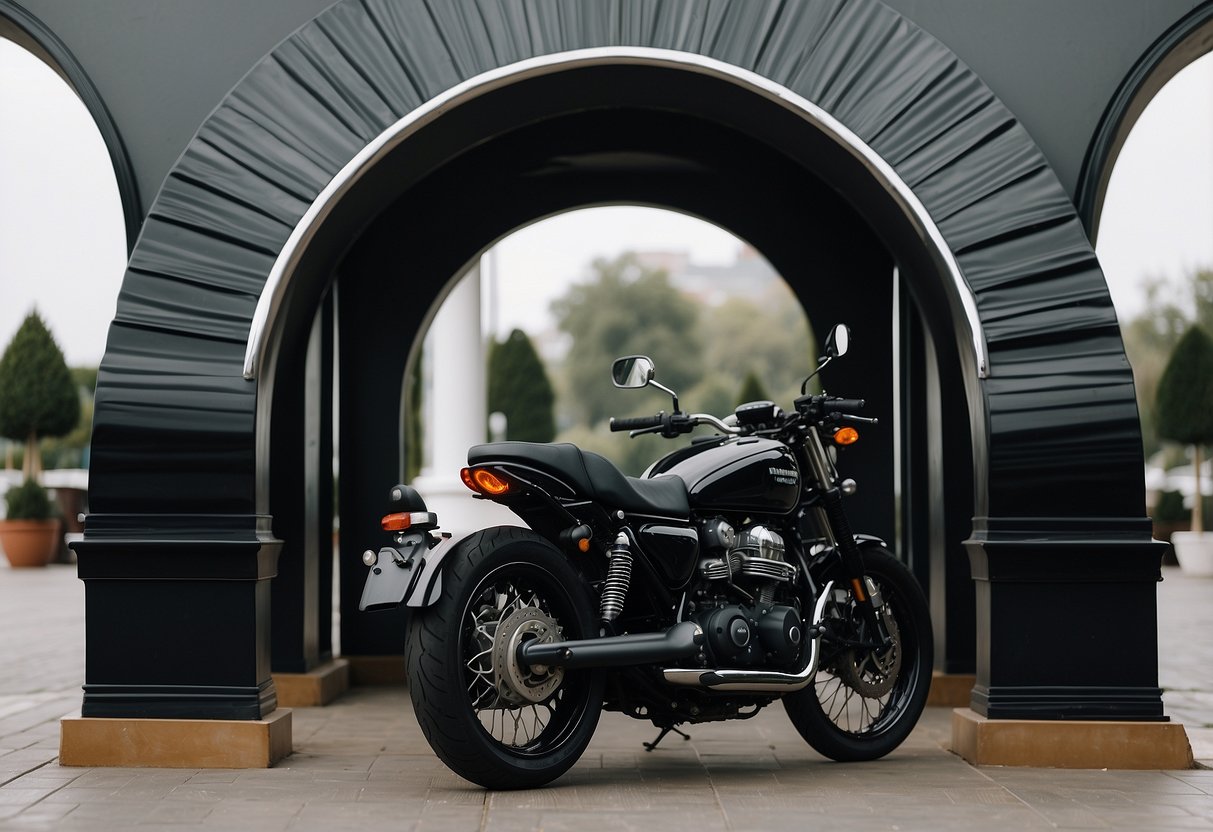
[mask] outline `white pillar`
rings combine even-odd
[[[486,441],[487,408],[484,346],[481,331],[480,270],[478,264],[470,269],[447,297],[431,325],[425,345],[427,360],[431,368],[430,383],[423,402],[423,427],[428,454],[420,474],[412,483],[425,500],[429,510],[436,512],[442,528],[455,532],[470,531],[492,525],[522,525],[516,515],[498,504],[474,498],[459,476],[460,469],[467,466],[467,448]]]

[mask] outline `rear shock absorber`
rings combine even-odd
[[[608,571],[601,594],[600,613],[602,620],[609,622],[614,620],[621,614],[629,590],[633,559],[630,549],[629,539],[625,533],[620,532],[610,550]]]

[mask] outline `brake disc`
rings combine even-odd
[[[897,680],[901,666],[900,636],[896,618],[887,612],[887,606],[882,612],[883,622],[892,642],[888,648],[881,650],[859,650],[850,647],[839,655],[835,664],[835,673],[845,684],[867,698],[878,698],[889,693]]]
[[[564,679],[564,668],[539,665],[523,666],[517,660],[518,647],[526,640],[536,639],[541,643],[551,643],[561,639],[561,629],[555,620],[535,607],[522,607],[499,622],[496,629],[492,657],[492,665],[496,687],[500,698],[510,705],[524,705],[542,702],[552,695]]]

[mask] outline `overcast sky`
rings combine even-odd
[[[124,270],[125,240],[118,195],[106,151],[86,109],[54,73],[14,44],[0,39],[0,346],[7,343],[29,310],[37,306],[72,365],[99,363]],[[1174,279],[1202,264],[1213,266],[1213,55],[1190,65],[1157,96],[1130,135],[1111,180],[1098,241],[1098,253],[1122,319],[1141,309],[1140,281],[1149,274]],[[547,304],[582,276],[593,257],[611,256],[628,249],[686,250],[697,262],[730,262],[740,243],[725,231],[686,216],[644,209],[617,207],[562,215],[526,228],[500,243],[496,260],[500,281],[499,331],[518,325],[534,332],[545,327]]]

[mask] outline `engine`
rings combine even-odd
[[[737,533],[724,519],[708,522],[702,532],[704,557],[699,564],[700,575],[708,582],[709,590],[702,598],[696,618],[705,633],[710,654],[718,666],[785,665],[797,660],[803,635],[803,623],[795,607],[774,604],[775,593],[780,584],[793,582],[797,568],[786,561],[784,541],[780,535],[762,525],[747,526]],[[746,596],[747,603],[731,603],[724,599],[737,595]]]

